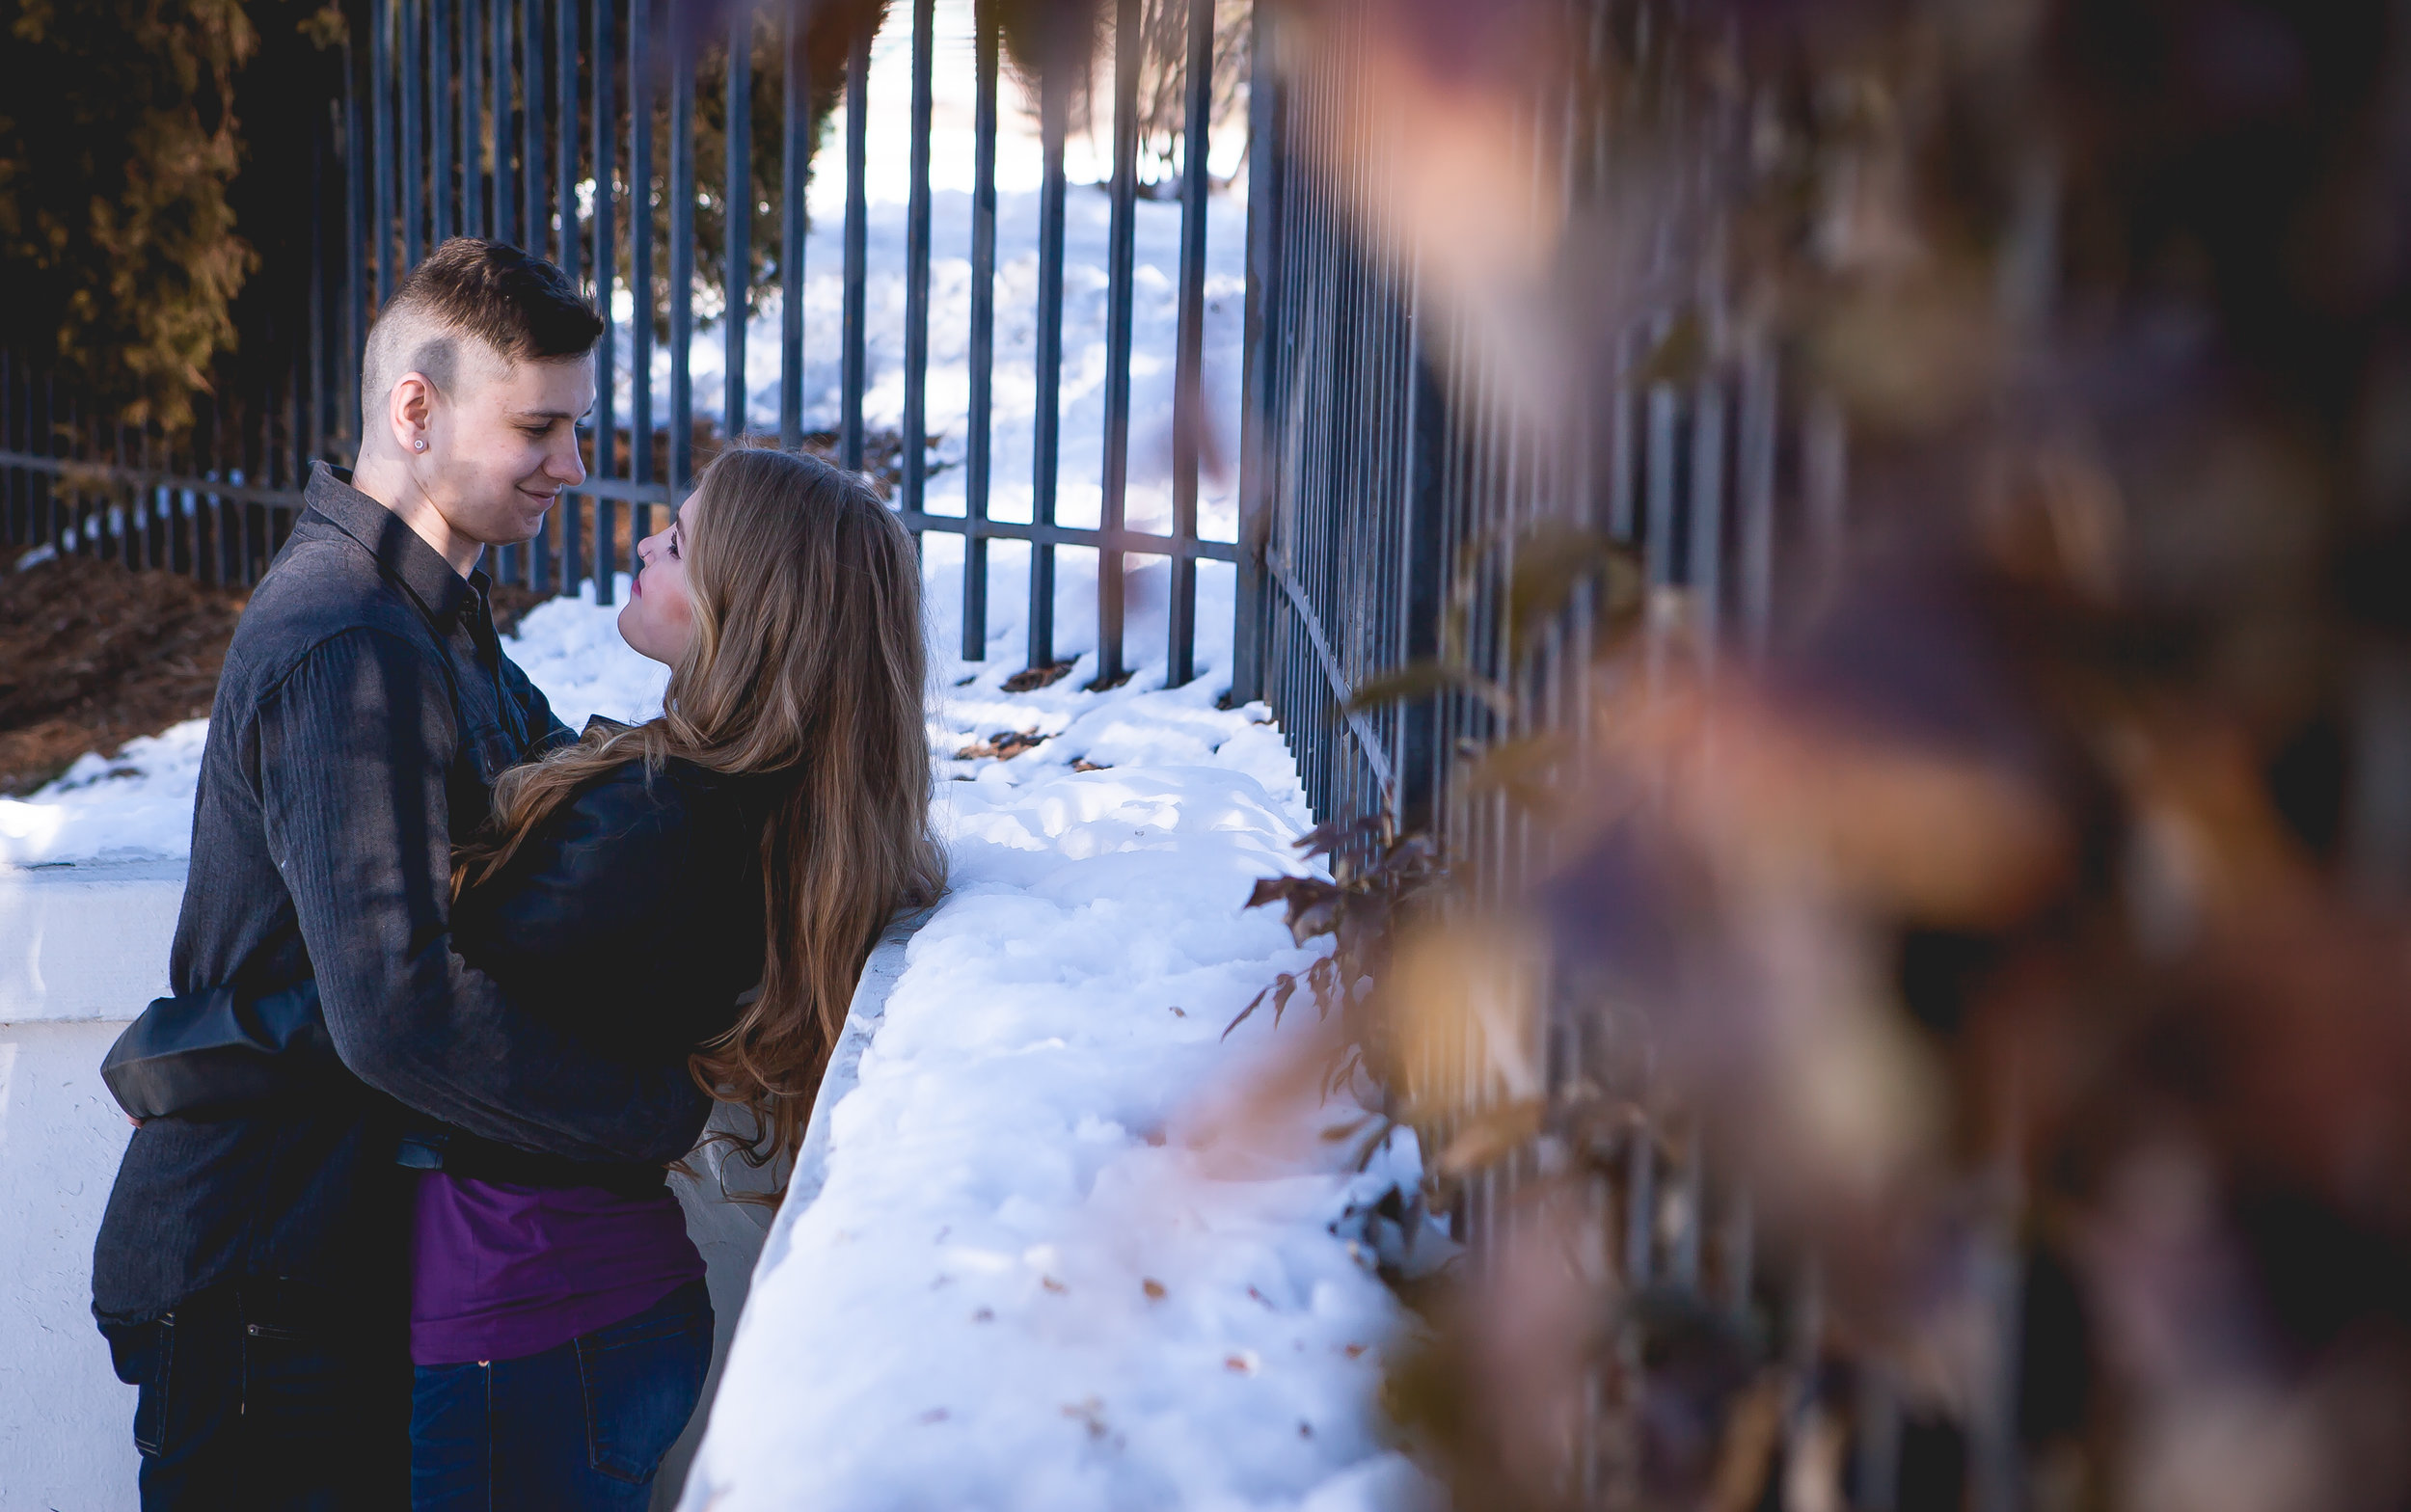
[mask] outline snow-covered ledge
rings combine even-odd
[[[165,988],[168,951],[184,886],[186,863],[180,860],[55,862],[32,867],[0,866],[0,1024],[128,1020]]]
[[[1286,866],[1304,817],[1291,785],[1270,790],[1254,776],[1269,736],[1180,690],[1136,698],[1116,738],[1163,749],[1182,724],[1221,739],[1205,763],[977,778],[940,791],[954,889],[914,934],[881,945],[816,1104],[799,1173],[769,1235],[680,1505],[682,1512],[958,1506],[1063,1512],[1128,1506],[1349,1512],[1421,1504],[1424,1482],[1386,1440],[1376,1400],[1384,1359],[1405,1321],[1371,1267],[1363,1216],[1390,1185],[1421,1176],[1411,1138],[1401,1137],[1358,1174],[1337,1131],[1365,1127],[1344,1094],[1323,1102],[1272,1092],[1314,1041],[1265,1014],[1227,1040],[1222,1030],[1272,974],[1307,963],[1278,920],[1240,907],[1256,878]]]
[[[115,1379],[88,1310],[91,1245],[129,1130],[99,1079],[98,1063],[125,1021],[165,988],[169,946],[183,888],[184,862],[150,860],[0,868],[0,1509],[57,1507],[109,1509],[134,1506],[136,1455],[129,1437],[134,1392]]]

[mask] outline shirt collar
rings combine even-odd
[[[484,605],[488,580],[481,570],[465,579],[394,512],[351,485],[351,472],[319,461],[313,468],[303,496],[309,508],[368,551],[386,577],[404,588],[439,634],[448,634],[471,607]]]

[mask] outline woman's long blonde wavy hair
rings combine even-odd
[[[925,728],[925,648],[918,560],[908,534],[866,480],[807,455],[745,447],[722,453],[699,475],[682,537],[693,631],[668,680],[663,715],[637,726],[602,730],[497,780],[491,821],[456,859],[455,886],[474,886],[503,866],[527,836],[583,786],[625,762],[683,759],[718,772],[787,776],[761,839],[767,947],[760,990],[730,1030],[692,1056],[692,1071],[712,1096],[754,1110],[759,1137],[743,1154],[756,1165],[795,1150],[868,952],[897,907],[934,902],[945,883],[942,853],[929,825],[932,775]]]

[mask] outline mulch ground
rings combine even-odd
[[[175,573],[131,571],[115,563],[73,557],[45,562],[24,571],[0,570],[0,796],[21,795],[44,784],[87,751],[112,752],[126,741],[208,713],[228,639],[246,600],[240,591],[203,587]]]
[[[111,753],[126,742],[208,714],[228,641],[248,596],[241,590],[206,587],[172,572],[134,572],[115,563],[69,556],[13,573],[0,566],[0,796],[21,796],[48,782],[86,752]],[[497,626],[505,634],[544,596],[514,585],[497,585],[493,597]]]

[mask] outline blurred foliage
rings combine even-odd
[[[240,164],[233,82],[258,41],[246,9],[234,0],[64,4],[13,0],[0,12],[0,341],[56,364],[130,418],[184,419],[188,396],[234,333],[229,308],[252,264],[251,249],[234,237],[227,187]]]
[[[2411,1505],[2411,29],[2381,0],[2073,0],[1498,4],[1476,17],[1440,0],[1297,0],[1283,8],[1285,68],[1359,90],[1299,124],[1298,148],[1377,256],[1394,256],[1430,302],[1433,361],[1492,450],[1534,456],[1609,433],[1613,353],[1645,384],[1745,386],[1761,361],[1779,373],[1774,604],[1761,654],[1675,578],[1644,592],[1632,558],[1587,534],[1604,499],[1501,492],[1470,462],[1459,487],[1515,527],[1472,531],[1428,660],[1357,690],[1358,705],[1455,699],[1471,730],[1544,731],[1464,752],[1438,819],[1450,890],[1361,958],[1387,963],[1362,1007],[1387,1099],[1424,1135],[1437,1205],[1486,1218],[1488,1240],[1392,1376],[1392,1404],[1462,1507],[1839,1507],[1866,1501],[1881,1468],[1904,1508],[1980,1504],[2225,1512]]]
[[[331,63],[344,27],[338,8],[296,0],[153,0],[70,5],[14,0],[0,12],[0,341],[64,378],[87,418],[178,430],[192,422],[194,398],[212,388],[246,324],[241,302],[250,275],[308,223],[308,129],[337,86]]]

